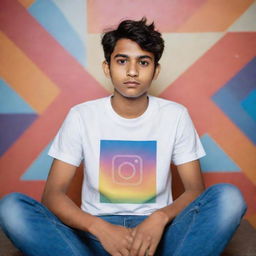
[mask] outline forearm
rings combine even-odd
[[[162,213],[164,218],[165,218],[166,224],[172,221],[182,210],[199,196],[204,190],[204,188],[201,188],[197,190],[188,190],[186,191],[182,194],[171,204],[165,207],[158,210],[156,211]]]
[[[71,227],[82,230],[91,232],[90,231],[91,226],[96,222],[98,218],[92,215],[81,210],[65,193],[57,191],[56,191],[49,193],[45,193],[42,198],[42,203],[59,218],[62,222]]]
[[[111,255],[118,255],[119,251],[125,250],[128,251],[132,238],[129,229],[124,227],[111,224],[105,221],[98,217],[92,215],[83,211],[63,192],[51,191],[51,193],[47,193],[45,192],[42,199],[42,203],[46,205],[49,209],[67,225],[71,227],[89,232],[98,238],[104,249]]]

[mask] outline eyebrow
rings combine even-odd
[[[147,55],[141,55],[136,57],[138,58],[136,59],[148,59],[153,60],[153,58],[151,56]],[[114,57],[114,59],[119,57],[128,58],[129,58],[129,56],[125,54],[116,54]]]

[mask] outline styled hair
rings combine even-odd
[[[155,30],[154,21],[149,25],[146,24],[147,20],[144,16],[140,21],[129,20],[125,20],[120,23],[117,29],[109,31],[104,34],[103,35],[101,43],[103,47],[105,59],[109,65],[110,63],[110,57],[113,52],[117,42],[120,39],[129,39],[135,42],[144,50],[153,53],[155,65],[156,67],[162,55],[164,48],[164,41],[162,38],[161,33]]]

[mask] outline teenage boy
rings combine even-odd
[[[165,255],[219,255],[238,226],[246,208],[242,195],[235,186],[227,184],[219,184],[205,190],[198,159],[205,155],[204,151],[186,108],[180,104],[148,95],[148,90],[153,80],[157,78],[160,71],[159,60],[165,47],[160,33],[155,30],[153,24],[147,26],[145,18],[139,21],[126,20],[120,23],[117,29],[106,33],[102,39],[105,56],[103,67],[105,75],[111,79],[114,87],[114,95],[80,104],[72,108],[55,138],[49,153],[54,159],[42,199],[42,204],[24,195],[16,193],[7,196],[1,201],[0,220],[2,228],[17,247],[27,255],[43,256],[102,255],[124,256]],[[85,167],[82,194],[81,210],[67,197],[66,192],[78,166],[83,161]],[[171,180],[170,165],[172,161],[176,165],[185,189],[184,193],[173,202],[171,192]]]

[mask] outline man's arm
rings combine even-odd
[[[183,194],[176,199],[172,204],[166,207],[159,210],[160,211],[165,214],[167,218],[166,219],[167,223],[168,223],[175,217],[190,203],[195,199],[204,191],[205,187],[201,171],[199,160],[197,160],[176,166],[185,190]]]
[[[71,227],[89,232],[96,236],[100,241],[103,246],[111,255],[124,256],[128,256],[132,240],[129,230],[123,227],[110,224],[97,217],[83,211],[66,195],[68,187],[76,171],[77,167],[56,159],[55,159],[51,168],[42,198],[42,203],[58,217],[62,222]]]
[[[47,181],[45,187],[42,198],[42,203],[57,216],[67,225],[71,227],[87,231],[89,231],[91,224],[95,221],[96,217],[93,216],[82,211],[66,194],[68,187],[71,182],[74,175],[76,171],[77,167],[64,162],[59,160],[54,159]]]
[[[180,196],[171,204],[165,207],[158,210],[152,214],[144,221],[133,230],[134,243],[133,243],[131,251],[131,256],[144,255],[148,251],[148,255],[153,255],[162,236],[165,226],[170,222],[189,204],[204,191],[205,188],[201,172],[199,160],[195,160],[184,164],[178,165],[177,168],[179,174],[185,189],[184,193]]]

